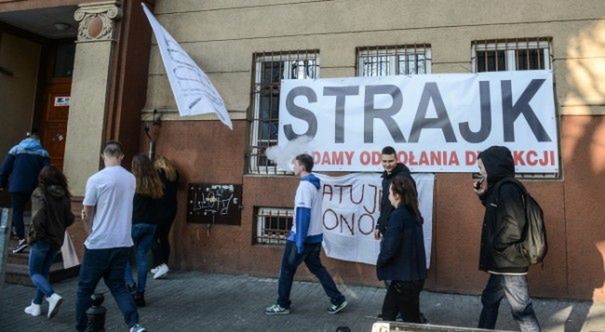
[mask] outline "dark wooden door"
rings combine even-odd
[[[62,170],[64,157],[67,129],[67,125],[71,87],[72,80],[69,76],[65,78],[54,78],[47,84],[44,95],[44,107],[41,115],[40,130],[42,144],[48,151],[50,155],[52,165]]]

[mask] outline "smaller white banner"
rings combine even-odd
[[[380,251],[380,240],[376,240],[373,235],[380,213],[380,201],[382,196],[381,179],[380,174],[357,173],[339,177],[332,177],[321,174],[316,174],[321,180],[323,198],[322,215],[323,219],[324,235],[323,247],[327,256],[335,259],[375,265]],[[423,230],[427,264],[427,269],[430,264],[432,233],[433,198],[434,174],[413,174],[418,190],[420,211],[424,219]]]
[[[172,90],[181,116],[188,116],[212,113],[216,113],[220,121],[232,130],[232,123],[224,104],[223,100],[207,76],[188,54],[157,20],[144,3],[142,3],[144,11],[149,21],[155,36],[170,84]]]

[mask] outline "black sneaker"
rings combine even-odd
[[[15,254],[19,253],[22,251],[26,248],[28,247],[27,241],[24,239],[19,239],[18,243],[15,249],[12,251],[14,255]]]
[[[338,312],[342,311],[348,304],[346,300],[341,303],[342,304],[336,305],[332,305],[327,309],[328,313],[333,314],[340,313]]]

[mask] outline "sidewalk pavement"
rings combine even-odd
[[[277,280],[240,275],[207,274],[198,272],[175,272],[171,271],[165,280],[154,280],[149,278],[146,294],[147,306],[139,309],[142,324],[150,331],[325,331],[334,332],[338,326],[347,326],[353,331],[370,331],[380,310],[385,293],[382,288],[339,285],[350,305],[336,316],[326,313],[329,302],[320,285],[312,282],[295,282],[292,292],[292,311],[290,315],[276,316],[266,316],[263,311],[265,307],[274,303],[277,291]],[[0,331],[75,331],[75,302],[77,287],[77,278],[53,285],[56,292],[63,296],[65,300],[57,316],[51,320],[46,319],[47,302],[43,307],[43,316],[32,317],[22,311],[29,304],[34,293],[34,288],[16,285],[4,285],[0,291]],[[584,332],[605,331],[605,305],[593,305],[589,302],[566,301],[534,299],[534,308],[544,331],[573,332],[580,331]],[[424,291],[421,296],[421,309],[431,324],[467,327],[475,327],[481,307],[480,298],[476,296],[437,293]],[[107,310],[106,331],[128,331],[113,299],[102,281],[97,290],[105,293],[106,299],[104,304]],[[508,304],[503,300],[500,312],[497,328],[504,330],[519,330],[512,318]]]

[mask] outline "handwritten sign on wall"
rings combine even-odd
[[[241,225],[241,208],[242,186],[239,184],[220,184],[198,183],[192,183],[188,185],[187,223],[218,224]]]

